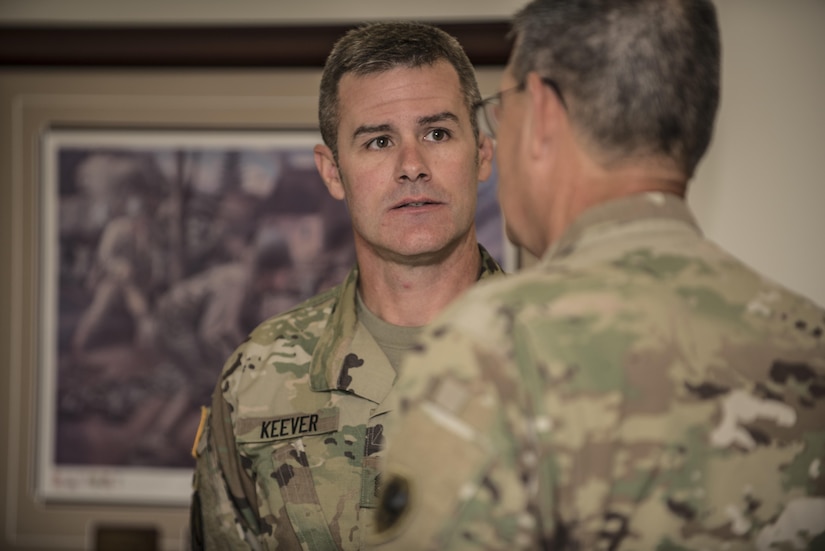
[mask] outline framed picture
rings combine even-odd
[[[346,206],[329,195],[315,168],[312,148],[321,138],[313,131],[230,131],[70,130],[52,129],[43,135],[43,215],[42,342],[46,343],[41,369],[37,488],[44,500],[183,504],[189,500],[193,460],[189,452],[200,417],[200,405],[206,406],[224,360],[259,322],[342,280],[355,258]]]
[[[313,146],[322,139],[313,131],[152,130],[140,129],[50,129],[42,135],[43,197],[43,260],[41,330],[43,343],[36,492],[44,501],[109,502],[181,505],[189,502],[193,461],[190,452],[202,405],[207,405],[224,361],[255,325],[342,281],[356,259],[346,206],[329,195],[314,165]],[[501,218],[496,198],[495,177],[480,185],[477,223],[480,239],[502,263],[505,252]]]

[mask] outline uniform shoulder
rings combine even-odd
[[[799,293],[790,290],[778,284],[771,283],[770,287],[746,305],[747,313],[751,316],[769,317],[776,323],[781,324],[786,332],[793,332],[806,341],[812,339],[825,350],[825,308]]]
[[[250,335],[250,339],[254,341],[266,340],[281,332],[305,332],[328,318],[337,305],[339,297],[339,288],[335,287],[314,296],[286,311],[271,317],[259,324]]]
[[[272,398],[272,388],[283,386],[284,378],[292,379],[304,376],[309,368],[315,348],[338,302],[337,287],[310,298],[289,310],[270,318],[258,325],[244,342],[239,345],[224,365],[221,377],[221,386],[224,397],[230,404],[247,403],[267,403],[267,395]],[[260,384],[265,373],[271,382],[265,385]]]
[[[799,293],[776,281],[730,253],[711,241],[706,240],[702,255],[685,255],[690,260],[696,263],[696,258],[703,263],[702,269],[688,270],[674,278],[672,288],[673,292],[709,317],[720,318],[733,317],[754,327],[761,327],[763,331],[801,339],[800,344],[817,344],[825,347],[825,308]]]
[[[620,312],[640,318],[678,316],[681,323],[713,323],[729,329],[735,327],[803,346],[825,347],[825,311],[821,306],[773,281],[731,256],[714,250],[686,251],[639,249],[608,258],[576,262],[559,261],[532,267],[508,276],[480,282],[444,312],[439,327],[456,329],[490,343],[497,331],[509,332],[513,325],[536,316],[560,316],[565,314],[596,317],[614,317]]]

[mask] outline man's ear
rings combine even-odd
[[[335,199],[344,200],[345,196],[345,190],[340,175],[338,167],[331,150],[328,146],[321,144],[317,144],[314,148],[314,156],[316,167],[329,192]]]
[[[531,154],[541,156],[545,155],[544,148],[555,140],[559,122],[558,117],[564,113],[564,108],[558,96],[551,87],[545,84],[537,72],[530,72],[527,76],[525,84],[529,102],[532,137],[531,141]]]
[[[479,161],[479,165],[478,178],[479,182],[486,180],[489,178],[492,172],[492,167],[494,152],[494,146],[493,139],[484,132],[480,132],[478,157]]]

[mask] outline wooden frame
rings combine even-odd
[[[0,65],[19,67],[237,67],[321,67],[334,42],[353,25],[329,25],[324,26],[253,26],[249,27],[177,26],[157,28],[135,27],[0,27]],[[507,38],[509,23],[502,21],[463,23],[433,23],[457,38],[475,66],[500,66],[506,63],[509,50]]]

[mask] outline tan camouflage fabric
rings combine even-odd
[[[376,519],[382,549],[589,550],[825,550],[825,310],[765,279],[702,236],[683,201],[675,196],[644,194],[604,204],[586,211],[533,269],[473,288],[429,326],[421,350],[406,357],[395,392],[402,405],[389,441],[384,489]]]
[[[389,396],[397,375],[383,351],[356,317],[356,290],[359,271],[355,267],[342,284],[260,325],[227,361],[215,391],[205,429],[197,444],[197,459],[192,507],[192,547],[209,549],[348,550],[361,549],[372,524],[379,482],[378,463],[383,454],[384,429],[394,402]],[[482,246],[479,278],[486,278],[502,270]]]

